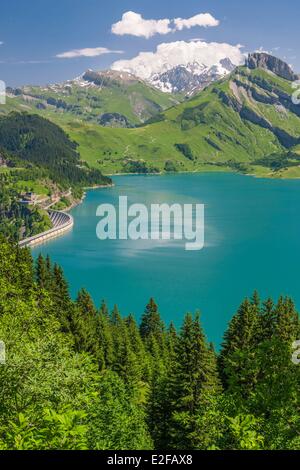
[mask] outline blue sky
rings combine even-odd
[[[262,48],[284,59],[300,72],[300,53],[298,55],[300,4],[294,0],[282,2],[267,0],[254,0],[247,2],[236,0],[172,0],[79,0],[1,0],[0,9],[0,53],[0,79],[5,81],[7,85],[16,86],[24,84],[45,84],[73,78],[88,69],[106,69],[115,61],[130,59],[142,52],[155,51],[159,44],[177,41],[188,41],[199,38],[207,42],[220,42],[232,45],[242,44],[245,52]],[[129,11],[139,14],[146,20],[180,19],[189,19],[201,13],[208,13],[219,22],[218,26],[205,27],[199,26],[175,28],[174,22],[170,21],[169,28],[173,31],[167,34],[156,34],[149,37],[126,34],[112,34],[112,25],[120,21],[123,14]],[[107,53],[93,57],[82,56],[77,52],[78,57],[56,57],[70,51],[86,49],[94,50],[100,48],[124,53]],[[138,32],[133,27],[131,32]]]

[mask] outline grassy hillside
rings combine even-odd
[[[33,87],[27,86],[21,89],[13,90],[12,92],[16,102],[25,109],[33,111],[39,110],[59,115],[67,114],[90,122],[99,123],[109,127],[133,127],[146,121],[161,111],[177,103],[178,99],[153,88],[142,81],[125,73],[121,74],[117,72],[109,71],[100,73],[88,71],[81,78],[58,85],[53,85],[45,87]]]
[[[184,171],[225,170],[232,169],[264,176],[300,177],[299,159],[300,129],[300,107],[292,104],[292,83],[262,69],[250,70],[242,66],[225,79],[208,87],[198,95],[191,99],[158,114],[151,123],[134,129],[106,128],[73,116],[69,112],[59,113],[49,109],[39,111],[58,124],[79,144],[78,149],[82,158],[92,166],[106,173],[145,171],[153,172],[162,171]],[[17,97],[8,101],[7,109],[21,106]],[[274,164],[274,157],[281,164]],[[272,159],[263,159],[271,155]]]

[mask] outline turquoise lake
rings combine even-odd
[[[209,340],[219,345],[229,320],[245,296],[251,296],[256,288],[262,297],[285,295],[292,296],[300,308],[300,249],[300,181],[260,179],[233,174],[208,173],[204,174],[184,174],[160,176],[114,176],[115,188],[90,190],[84,202],[71,211],[75,221],[74,229],[67,234],[37,247],[33,251],[34,257],[41,253],[49,256],[63,267],[73,295],[83,286],[88,290],[98,306],[104,298],[110,307],[117,303],[123,316],[133,312],[138,319],[150,297],[154,297],[159,305],[161,315],[167,324],[172,320],[179,326],[185,312],[201,311],[203,324]],[[95,215],[98,204],[109,203],[117,206],[119,196],[128,196],[128,203],[182,203],[205,204],[205,248],[200,251],[185,251],[184,242],[172,241],[100,241],[96,236],[96,228],[99,218]]]

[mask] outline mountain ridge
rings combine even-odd
[[[8,97],[16,98],[29,107],[44,111],[63,113],[69,113],[88,122],[101,123],[107,114],[113,113],[120,116],[114,122],[114,126],[121,127],[133,127],[141,124],[165,109],[179,102],[178,98],[167,95],[147,84],[142,80],[124,72],[118,72],[109,70],[97,72],[88,70],[80,76],[64,82],[41,87],[37,86],[24,86],[16,89],[8,88]]]
[[[187,65],[179,65],[166,72],[159,74],[154,74],[147,82],[164,92],[171,93],[182,93],[189,97],[198,92],[209,84],[222,78],[234,70],[236,66],[227,58],[221,60],[216,64],[211,67],[207,67],[206,65],[199,62],[195,62]]]
[[[110,123],[119,118],[112,112],[105,117],[111,127],[101,126],[97,123],[76,119],[68,112],[64,114],[46,111],[47,117],[60,125],[78,143],[81,154],[91,165],[107,174],[123,172],[197,171],[210,170],[235,170],[268,176],[300,176],[300,163],[298,157],[300,150],[300,107],[292,102],[293,82],[277,75],[288,72],[288,65],[275,58],[266,60],[263,55],[262,62],[258,61],[257,66],[263,63],[263,67],[249,68],[245,65],[237,68],[225,77],[205,87],[202,91],[183,102],[157,113],[148,122],[134,128],[118,128]],[[291,73],[288,78],[294,78],[296,74]],[[45,114],[45,110],[39,110],[40,114]]]

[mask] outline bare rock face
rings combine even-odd
[[[280,59],[277,58],[266,53],[251,53],[248,57],[246,61],[246,66],[250,69],[262,68],[268,70],[272,72],[280,77],[290,81],[296,81],[299,77],[293,71],[289,65]]]
[[[151,85],[164,92],[171,93],[182,93],[187,96],[191,96],[198,92],[211,83],[224,77],[234,70],[236,66],[231,62],[229,58],[224,58],[214,65],[210,67],[200,62],[195,62],[184,65],[179,65],[165,72],[152,75],[152,77],[148,80]]]

